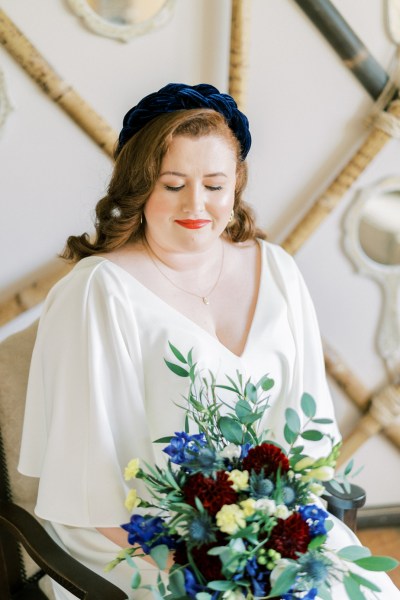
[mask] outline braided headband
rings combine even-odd
[[[230,95],[221,93],[213,86],[206,84],[201,84],[193,86],[177,83],[170,83],[158,91],[146,96],[134,107],[130,109],[123,119],[123,127],[119,135],[118,152],[126,144],[128,140],[148,123],[159,115],[186,109],[205,108],[213,109],[224,116],[228,125],[240,143],[241,149],[241,157],[243,161],[247,155],[251,145],[251,137],[247,117],[239,110],[235,101]]]

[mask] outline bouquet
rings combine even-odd
[[[171,351],[178,362],[165,361],[168,368],[178,376],[189,378],[189,391],[182,409],[186,412],[185,430],[156,441],[167,445],[163,450],[168,457],[167,466],[141,465],[139,457],[132,459],[125,470],[125,479],[143,479],[151,501],[139,498],[134,488],[128,494],[126,505],[133,513],[129,523],[121,525],[128,533],[128,540],[132,547],[124,549],[108,567],[112,568],[126,560],[133,568],[132,589],[141,588],[141,576],[133,557],[150,555],[161,571],[156,582],[151,588],[156,599],[179,600],[251,600],[255,598],[271,598],[312,600],[317,596],[325,600],[331,599],[331,586],[341,580],[350,600],[364,600],[363,589],[381,591],[374,583],[361,575],[353,565],[372,571],[391,570],[398,563],[389,557],[372,556],[366,547],[350,546],[335,552],[329,548],[327,536],[332,524],[319,498],[324,490],[323,482],[333,480],[335,464],[340,448],[329,435],[321,432],[316,426],[332,423],[329,419],[316,418],[316,403],[310,395],[304,394],[301,399],[301,414],[286,408],[284,434],[286,449],[269,439],[268,431],[261,430],[261,421],[269,405],[269,392],[275,383],[267,374],[256,383],[245,381],[238,371],[235,379],[227,376],[227,384],[218,384],[210,371],[205,378],[199,371],[190,351],[186,357],[170,343]],[[304,442],[320,442],[325,436],[330,440],[329,455],[316,459],[304,454]],[[166,578],[160,575],[172,550],[174,563]],[[232,395],[232,402],[226,402],[226,394]],[[225,400],[218,395],[223,388]]]

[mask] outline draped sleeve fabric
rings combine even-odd
[[[151,448],[148,437],[143,394],[143,367],[137,335],[137,324],[124,288],[112,269],[100,268],[101,259],[80,262],[69,275],[58,283],[48,296],[41,319],[31,364],[19,468],[22,473],[40,478],[36,513],[44,519],[78,527],[101,527],[116,526],[130,518],[124,507],[126,489],[122,468],[135,454],[152,463]]]
[[[321,336],[314,306],[303,277],[294,259],[279,246],[268,244],[268,250],[271,257],[272,269],[277,282],[287,303],[287,319],[292,332],[295,349],[291,371],[287,384],[287,396],[281,400],[281,414],[284,408],[290,407],[296,410],[304,425],[307,419],[302,412],[300,405],[303,393],[308,393],[314,398],[317,406],[316,418],[327,418],[332,420],[331,424],[323,425],[319,424],[315,425],[309,424],[306,429],[314,428],[324,432],[336,443],[340,441],[341,437],[337,423],[333,404],[326,376]],[[316,457],[325,455],[329,452],[331,445],[327,437],[318,443],[301,440],[305,447],[304,452]],[[283,421],[281,417],[280,424],[276,423],[278,430],[283,431]],[[274,413],[279,409],[276,404]]]

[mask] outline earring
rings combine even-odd
[[[143,222],[143,213],[141,213],[140,219],[140,223],[142,226]]]
[[[233,208],[230,214],[230,217],[228,223],[229,224],[231,224],[233,222],[235,215]]]

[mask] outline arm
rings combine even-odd
[[[128,533],[121,528],[115,527],[109,528],[97,528],[97,531],[103,535],[117,545],[123,548],[129,547],[128,538]],[[165,569],[167,573],[173,564],[173,559],[172,554],[170,551],[166,569]],[[151,565],[155,567],[155,563],[150,556],[143,556],[142,558]]]

